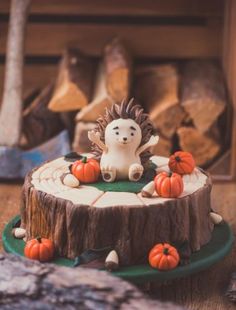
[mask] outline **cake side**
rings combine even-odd
[[[119,198],[122,194],[113,193],[115,205],[110,202],[110,206],[102,203],[102,197],[109,194],[87,186],[76,189],[65,189],[59,177],[67,171],[70,163],[60,159],[46,164],[35,170],[26,177],[23,189],[21,213],[22,225],[26,230],[28,239],[39,235],[52,240],[59,255],[67,257],[74,258],[89,248],[100,248],[111,245],[117,252],[122,266],[146,262],[148,252],[155,244],[160,242],[179,243],[187,241],[192,252],[199,250],[201,246],[209,242],[213,228],[209,215],[211,208],[210,204],[211,180],[208,175],[198,170],[202,178],[200,183],[195,179],[195,191],[188,193],[183,193],[183,197],[171,199],[157,197],[149,198],[143,198],[139,195],[128,193],[123,201]],[[196,190],[196,183],[200,184]],[[82,191],[87,191],[83,196]],[[191,189],[190,183],[186,181]]]

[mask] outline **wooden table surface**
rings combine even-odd
[[[218,309],[232,310],[236,308],[235,304],[231,303],[223,296],[228,284],[231,272],[236,271],[236,244],[234,247],[230,255],[222,261],[208,270],[188,278],[176,280],[165,285],[159,286],[153,284],[150,288],[150,292],[153,297],[162,299],[163,300],[170,300],[186,306],[188,309],[201,310],[209,309],[220,310]],[[231,226],[236,236],[236,183],[216,183],[213,187],[212,198],[213,208],[220,213],[223,217]],[[22,184],[18,183],[0,183],[0,231],[2,232],[4,226],[11,218],[19,213],[19,206]],[[3,250],[1,242],[1,251]]]

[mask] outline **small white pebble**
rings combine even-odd
[[[64,178],[63,180],[63,184],[69,187],[76,188],[74,187],[78,187],[80,183],[79,182],[79,181],[75,176],[71,174],[67,174]]]
[[[13,236],[18,239],[22,239],[24,238],[26,234],[26,230],[22,228],[18,227],[19,228],[14,228],[12,231]]]

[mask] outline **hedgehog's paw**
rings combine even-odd
[[[101,171],[103,180],[106,182],[113,182],[116,178],[116,169],[114,167],[108,166],[103,166],[102,168],[101,166]]]
[[[134,163],[136,164],[132,164],[129,168],[129,180],[132,181],[136,181],[140,180],[140,179],[142,176],[144,169],[142,165],[140,164]]]

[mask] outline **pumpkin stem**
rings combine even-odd
[[[168,255],[169,253],[169,252],[168,248],[164,248],[163,250],[163,254]]]
[[[169,172],[169,177],[171,177],[173,173],[171,172]]]
[[[36,239],[40,244],[41,242],[41,237],[37,236],[39,237],[36,237]]]
[[[87,163],[87,158],[88,157],[84,156],[81,161],[83,163]]]
[[[175,160],[178,162],[181,162],[181,160],[180,156],[175,156]]]

